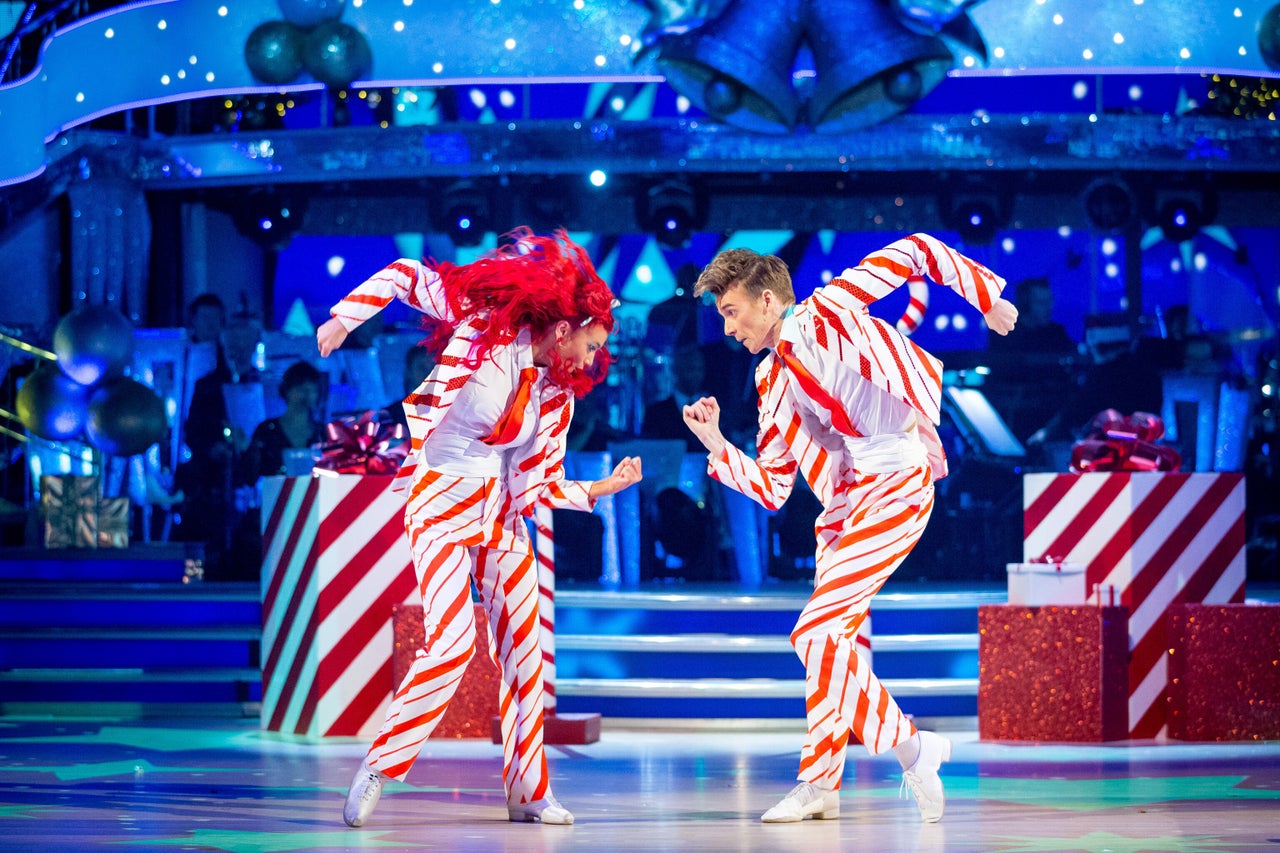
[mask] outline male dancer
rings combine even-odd
[[[824,504],[815,526],[817,540],[815,588],[789,639],[805,667],[808,729],[795,788],[761,818],[768,823],[839,817],[839,793],[849,733],[853,731],[872,754],[893,750],[926,823],[941,820],[945,798],[938,769],[951,755],[951,741],[932,732],[918,732],[855,649],[854,638],[873,597],[921,537],[933,506],[935,480],[946,475],[945,456],[936,432],[941,396],[941,362],[868,312],[868,305],[915,276],[924,276],[952,288],[983,313],[989,327],[1003,336],[1015,326],[1017,310],[1000,296],[1005,280],[926,234],[914,234],[872,254],[797,305],[788,269],[779,258],[745,249],[722,251],[702,273],[694,294],[713,293],[726,333],[754,353],[770,349],[755,373],[760,399],[756,459],[726,441],[720,429],[718,402],[706,396],[683,408],[684,420],[709,451],[709,474],[774,511],[786,501],[799,472]]]

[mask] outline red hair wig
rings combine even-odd
[[[510,343],[524,327],[537,337],[559,321],[566,320],[576,328],[598,323],[608,331],[613,331],[613,293],[597,273],[585,249],[572,241],[562,229],[549,236],[540,236],[523,226],[505,235],[510,240],[471,263],[459,266],[448,262],[427,263],[441,278],[450,310],[457,323],[428,322],[431,332],[423,345],[438,357],[464,317],[487,311],[489,323],[480,334],[470,356],[474,367],[496,346]],[[551,380],[581,396],[605,378],[610,357],[607,351],[601,350],[590,372],[576,371],[554,360],[549,373]]]

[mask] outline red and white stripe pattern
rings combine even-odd
[[[269,478],[264,482],[263,527],[263,694],[261,722],[263,729],[311,737],[373,735],[383,720],[385,707],[391,698],[393,637],[392,606],[418,600],[404,529],[402,496],[387,491],[387,478],[344,475],[314,478]]]
[[[929,302],[929,287],[927,281],[920,277],[913,277],[908,279],[909,302],[902,316],[898,321],[896,325],[897,330],[904,335],[910,336],[920,326],[927,311]]]
[[[1245,490],[1243,474],[1119,473],[1033,474],[1024,476],[1024,561],[1048,558],[1086,565],[1086,592],[1101,594],[1101,603],[1110,603],[1110,590],[1130,612],[1130,733],[1132,738],[1153,738],[1165,735],[1166,661],[1166,611],[1172,604],[1242,602],[1245,588]]]
[[[859,631],[866,619],[872,599],[918,541],[932,511],[934,490],[929,469],[922,467],[861,478],[858,484],[837,496],[816,521],[818,540],[814,591],[790,638],[805,667],[808,734],[802,750],[798,780],[829,788],[840,788],[849,738],[852,733],[873,754],[883,753],[914,735],[915,728],[874,673],[868,656],[861,654]]]
[[[542,630],[541,641],[543,656],[544,704],[545,713],[554,715],[556,708],[555,679],[555,648],[554,637],[555,615],[554,533],[553,509],[537,504],[532,512],[535,529],[535,549],[538,567],[539,601],[539,616]]]
[[[546,797],[549,787],[543,743],[544,695],[538,572],[522,517],[511,513],[512,501],[494,478],[462,478],[427,470],[415,482],[406,515],[424,615],[425,641],[396,692],[366,759],[369,766],[397,779],[404,779],[455,693],[475,649],[476,622],[469,592],[473,578],[494,639],[489,651],[500,670],[499,708],[504,754],[504,783],[509,803],[529,802]]]

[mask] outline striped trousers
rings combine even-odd
[[[471,594],[472,581],[487,614],[492,637],[490,652],[500,672],[499,703],[504,758],[503,781],[509,803],[532,802],[550,795],[543,741],[544,686],[540,640],[537,569],[524,519],[510,511],[510,498],[494,478],[461,478],[423,469],[416,478],[406,508],[406,523],[424,611],[425,640],[388,708],[386,719],[368,752],[367,765],[395,779],[403,780],[452,699],[475,649],[476,627]]]
[[[855,636],[876,594],[922,536],[933,506],[934,490],[930,469],[924,466],[896,472],[858,476],[850,486],[840,490],[814,523],[817,536],[815,589],[789,638],[805,668],[808,733],[801,754],[798,780],[833,789],[840,787],[850,732],[856,735],[872,754],[883,753],[914,735],[916,730],[865,661],[855,651]]]

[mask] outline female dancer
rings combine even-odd
[[[551,794],[542,739],[544,693],[536,563],[524,519],[536,504],[589,511],[596,500],[641,480],[640,458],[623,458],[608,478],[592,482],[564,480],[562,463],[566,433],[575,401],[603,377],[608,351],[595,363],[613,325],[611,292],[596,273],[586,252],[560,232],[547,238],[519,228],[510,243],[464,266],[399,260],[367,280],[336,305],[316,336],[322,357],[340,346],[349,332],[397,298],[426,315],[435,328],[425,345],[437,354],[436,368],[404,402],[411,435],[411,451],[392,487],[408,490],[405,522],[424,608],[426,639],[389,706],[386,719],[351,784],[344,809],[344,822],[358,828],[369,818],[387,779],[403,780],[452,697],[474,652],[476,627],[470,592],[474,582],[494,639],[489,648],[501,673],[499,701],[504,757],[503,778],[510,820],[570,825],[574,818]]]

